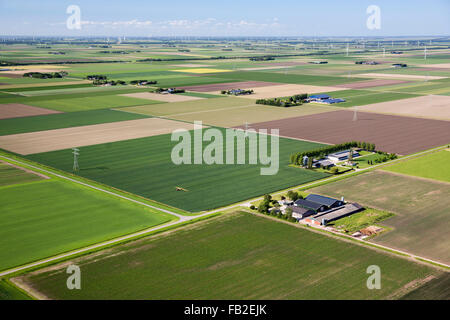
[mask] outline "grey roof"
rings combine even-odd
[[[291,208],[293,212],[300,214],[304,214],[310,211],[311,211],[311,209],[307,209],[302,207],[291,205],[287,207],[290,208]]]
[[[320,195],[314,194],[310,194],[304,199],[306,200],[324,205],[328,206],[328,207],[333,205],[336,202],[340,200]]]
[[[356,203],[349,203],[345,205],[345,206],[337,208],[336,210],[329,211],[323,214],[318,214],[314,216],[313,217],[314,220],[321,222],[322,222],[324,218],[327,222],[330,222],[355,213],[360,211],[364,209],[363,208],[362,206]]]
[[[314,202],[303,199],[299,199],[294,202],[295,205],[308,208],[315,210],[321,209],[320,208],[324,205]]]

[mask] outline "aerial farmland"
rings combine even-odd
[[[436,36],[375,35],[366,37],[320,36],[173,36],[126,35],[121,34],[86,34],[59,36],[36,36],[0,35],[0,300],[348,300],[449,300],[450,226],[450,37]],[[102,28],[110,23],[84,21],[83,28]],[[131,19],[128,24],[150,29],[151,23]]]

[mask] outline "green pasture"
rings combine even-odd
[[[151,237],[116,247],[109,251],[80,258],[74,262],[83,270],[82,290],[69,290],[64,286],[67,276],[65,267],[61,265],[51,269],[25,275],[22,280],[39,292],[53,299],[207,299],[229,300],[252,299],[288,300],[297,299],[336,299],[340,300],[357,299],[385,299],[413,281],[422,279],[437,272],[428,267],[392,255],[342,241],[247,213],[236,213],[215,218],[160,237]],[[382,271],[382,285],[380,290],[369,290],[366,285],[368,275],[366,271],[369,265],[378,265]]]

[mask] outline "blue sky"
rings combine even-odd
[[[317,0],[313,1],[291,0],[257,0],[224,1],[182,0],[165,1],[141,0],[111,1],[97,0],[52,0],[0,0],[0,35],[56,35],[89,36],[103,35],[108,36],[277,36],[395,36],[418,35],[450,35],[450,0],[368,0]],[[368,15],[365,11],[369,5],[378,5],[381,11],[381,29],[370,30],[365,26]],[[66,21],[69,16],[66,12],[68,5],[78,5],[81,11],[81,30],[67,29]]]

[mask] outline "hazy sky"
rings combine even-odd
[[[251,36],[392,36],[415,35],[450,35],[450,0],[312,0],[308,1],[296,0],[238,0],[219,1],[187,0],[155,1],[151,0],[108,0],[69,0],[0,0],[0,35],[61,35],[84,36],[94,35],[117,36]],[[68,29],[65,22],[69,16],[66,12],[68,5],[78,5],[81,12],[81,29]],[[368,30],[366,23],[368,16],[366,10],[369,5],[377,5],[381,11],[381,22],[380,29]]]

